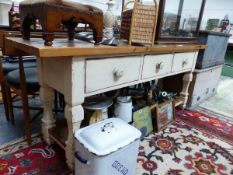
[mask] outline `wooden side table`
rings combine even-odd
[[[84,117],[83,103],[85,98],[94,95],[153,80],[179,74],[183,75],[182,89],[180,93],[183,101],[183,107],[185,107],[188,97],[188,88],[192,78],[192,74],[196,61],[197,54],[200,48],[205,50],[206,46],[200,45],[156,45],[152,47],[147,47],[129,46],[122,43],[117,47],[102,45],[97,46],[86,42],[77,40],[70,42],[62,38],[55,40],[53,46],[49,47],[45,46],[41,38],[31,38],[30,42],[19,38],[7,38],[5,44],[18,50],[28,54],[37,56],[38,70],[38,77],[40,85],[40,95],[43,106],[42,131],[44,140],[49,144],[54,141],[60,145],[65,151],[67,165],[72,169],[74,168],[74,153],[75,149],[74,145],[75,141],[74,134],[80,127]],[[64,131],[59,127],[52,109],[54,100],[54,90],[64,94],[65,104],[65,117],[66,121]],[[159,64],[165,66],[156,66]]]

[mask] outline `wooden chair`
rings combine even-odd
[[[1,91],[2,99],[5,111],[6,118],[9,122],[9,114],[8,109],[6,103],[7,105],[6,96],[6,91],[4,79],[4,74],[2,73],[0,73],[0,79]],[[1,62],[3,55],[2,50],[0,47],[0,60]]]
[[[43,111],[41,109],[32,120],[30,120],[29,113],[28,95],[36,95],[39,90],[39,86],[37,78],[36,67],[35,69],[36,62],[32,64],[24,61],[25,57],[19,57],[19,62],[12,64],[2,63],[2,59],[3,55],[15,56],[24,54],[17,50],[10,47],[6,46],[4,41],[5,37],[23,37],[18,31],[10,31],[0,30],[0,82],[3,101],[5,110],[6,118],[9,122],[10,120],[13,125],[14,123],[14,117],[12,101],[11,94],[11,89],[15,90],[15,92],[21,97],[23,104],[23,110],[25,125],[25,130],[27,138],[28,143],[30,144],[32,140],[31,137],[31,121]],[[62,38],[67,37],[62,33],[56,33],[56,37]],[[41,37],[41,33],[33,33],[32,37]],[[54,111],[59,111],[56,106]],[[55,99],[55,105],[57,102]]]
[[[11,48],[6,46],[5,43],[5,38],[8,37],[20,37],[22,36],[19,31],[9,31],[9,29],[3,30],[4,29],[0,30],[0,53],[1,51],[0,57],[2,58],[4,54],[5,55],[9,55],[10,57],[9,59],[1,59],[2,65],[1,63],[2,69],[2,74],[0,78],[0,83],[1,87],[2,97],[3,102],[5,111],[6,119],[11,122],[14,123],[14,120],[11,120],[9,115],[9,111],[6,98],[6,90],[7,90],[5,86],[4,77],[8,72],[18,69],[19,67],[18,59],[12,61],[12,59],[10,62],[10,58],[15,57],[20,54],[17,50]],[[31,57],[28,59],[27,57],[24,58],[28,60],[26,61],[24,64],[24,68],[32,67],[36,67],[36,59]],[[30,59],[30,62],[29,60]]]
[[[8,111],[8,118],[14,125],[14,117],[11,93],[10,89],[13,89],[15,93],[21,97],[23,108],[24,125],[27,141],[30,145],[32,141],[31,136],[32,133],[31,128],[31,122],[35,118],[31,119],[30,118],[28,99],[28,95],[33,95],[38,94],[39,90],[39,85],[37,77],[37,69],[36,67],[28,68],[24,68],[23,57],[20,56],[19,59],[19,69],[18,69],[11,71],[4,76],[3,71],[1,60],[0,61],[0,74],[1,84],[3,83],[5,87],[4,86],[4,91],[6,98],[7,105]],[[42,112],[42,108],[36,115],[36,118]]]
[[[21,97],[23,105],[23,112],[25,127],[25,131],[27,138],[28,143],[30,144],[31,142],[31,125],[29,115],[28,94],[34,94],[34,93],[39,91],[39,87],[37,79],[36,80],[36,84],[37,84],[34,88],[34,90],[31,89],[29,80],[31,81],[30,77],[34,74],[34,79],[37,78],[36,68],[26,68],[23,66],[27,66],[27,62],[25,65],[23,62],[23,58],[19,56],[19,62],[15,63],[13,67],[12,64],[8,65],[8,69],[6,69],[5,70],[7,62],[2,64],[2,59],[0,59],[0,82],[1,86],[2,94],[5,110],[6,117],[9,122],[10,120],[13,125],[14,123],[14,117],[12,101],[11,94],[11,89],[13,89],[15,93]],[[21,55],[23,53],[20,53],[16,50],[6,46],[4,40],[5,37],[10,36],[19,37],[22,35],[18,32],[6,31],[0,31],[0,48],[2,48],[2,55],[6,55],[13,56]],[[40,113],[42,112],[41,110]]]
[[[0,47],[0,56],[2,64],[2,77],[0,77],[0,83],[1,89],[2,101],[4,106],[5,112],[5,114],[7,121],[10,121],[9,111],[7,106],[6,93],[6,89],[4,80],[4,76],[8,73],[14,70],[19,69],[19,65],[18,60],[15,56],[15,58],[3,56],[2,50]],[[24,64],[24,68],[36,67],[36,58],[31,56],[27,57],[25,57]],[[14,124],[14,122],[12,119],[12,124]]]

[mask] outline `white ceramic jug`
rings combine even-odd
[[[119,96],[119,98],[118,96],[115,104],[114,107],[114,113],[115,117],[119,117],[120,118],[126,122],[128,123],[132,121],[132,101],[131,96]]]

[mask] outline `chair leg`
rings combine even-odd
[[[10,118],[9,117],[8,103],[7,100],[6,88],[4,83],[1,83],[1,90],[3,103],[5,112],[5,115],[8,122]]]
[[[28,102],[28,98],[27,93],[28,95],[27,89],[25,73],[24,71],[23,60],[22,56],[20,56],[19,59],[19,66],[20,82],[20,87],[21,91],[20,94],[22,99],[23,109],[24,122],[25,126],[24,125],[25,131],[25,132],[28,144],[31,144],[32,142],[31,133],[32,135],[32,130],[30,120],[29,106]]]
[[[14,125],[15,123],[14,116],[13,107],[13,103],[11,95],[11,91],[9,87],[5,86],[5,90],[6,94],[7,103],[9,118],[10,122]]]
[[[30,116],[29,107],[28,100],[28,96],[24,93],[22,93],[22,97],[23,109],[24,120],[25,126],[25,131],[27,139],[28,144],[31,144],[32,140],[31,136],[32,132],[31,127]]]
[[[58,109],[58,92],[56,91],[54,91],[54,105],[55,115],[57,115]]]

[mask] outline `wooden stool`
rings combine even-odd
[[[75,36],[75,29],[78,23],[89,24],[93,31],[93,35],[95,43],[96,44],[102,41],[103,31],[103,12],[99,9],[95,7],[74,2],[67,2],[64,0],[37,0],[35,1],[27,0],[22,1],[19,6],[20,14],[21,27],[23,38],[29,40],[30,38],[30,26],[34,24],[37,18],[42,26],[43,36],[44,41],[45,45],[50,46],[53,44],[52,42],[54,38],[54,33],[58,27],[62,24],[67,28],[68,32],[68,36],[69,40],[73,40]]]

